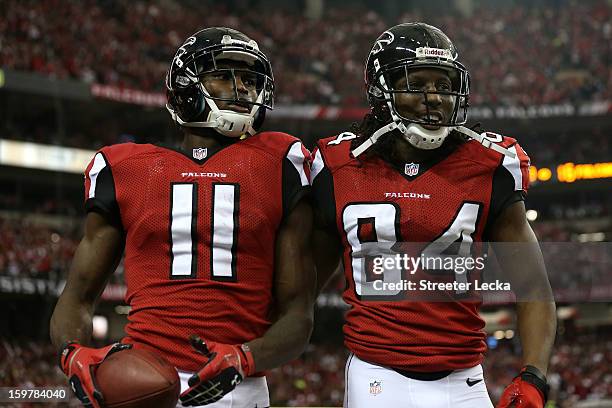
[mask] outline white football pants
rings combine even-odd
[[[344,408],[489,408],[493,408],[483,377],[483,371],[480,365],[467,369],[454,371],[448,376],[438,380],[430,381],[421,381],[405,377],[393,370],[366,362],[351,353],[347,361],[345,372],[345,387]]]
[[[218,401],[214,403],[202,406],[208,408],[268,408],[270,404],[267,382],[265,377],[248,377],[231,392]],[[181,384],[181,393],[188,389],[188,380],[194,373],[178,371]],[[177,408],[183,407],[179,399],[177,404]]]

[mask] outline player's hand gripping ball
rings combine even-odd
[[[246,345],[229,345],[204,340],[197,336],[191,336],[190,341],[193,348],[208,358],[203,368],[189,379],[190,388],[181,394],[180,398],[183,406],[194,406],[210,404],[219,400],[225,395],[230,392],[248,376],[254,373],[254,362],[252,354]]]
[[[64,348],[61,358],[62,368],[68,377],[74,392],[85,406],[95,408],[100,407],[115,408],[176,407],[180,390],[180,382],[176,370],[166,360],[150,351],[132,348],[132,345],[116,343],[100,349],[96,349],[82,346],[77,343],[69,343]]]

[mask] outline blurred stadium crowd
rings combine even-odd
[[[35,278],[57,280],[64,278],[66,272],[78,243],[75,232],[53,229],[38,222],[30,222],[26,220],[15,220],[0,218],[0,269],[3,275],[28,277]],[[27,234],[22,233],[27,230]]]
[[[567,162],[582,163],[591,163],[597,161],[610,161],[609,153],[611,148],[609,135],[594,128],[592,134],[577,134],[574,132],[559,132],[549,137],[538,137],[538,135],[508,135],[517,139],[525,149],[531,159],[531,163],[539,167],[553,165]],[[493,129],[493,131],[502,131],[504,130]]]
[[[612,341],[609,336],[599,336],[589,333],[570,340],[561,340],[557,342],[548,375],[551,390],[548,408],[566,408],[574,406],[577,401],[588,400],[612,396],[612,377],[608,365],[612,358]],[[344,369],[347,353],[341,346],[320,344],[312,347],[298,359],[282,367],[267,373],[273,405],[285,406],[341,406],[343,397]],[[50,344],[31,341],[18,342],[14,339],[1,339],[0,344],[0,375],[5,386],[65,386],[65,378],[57,366],[55,352]],[[488,353],[483,364],[489,393],[494,401],[498,399],[504,388],[521,367],[520,357],[516,350],[516,344],[511,341],[505,341],[493,352]]]
[[[354,86],[362,75],[363,63],[372,42],[386,27],[400,22],[424,20],[443,29],[455,41],[473,77],[472,104],[528,105],[588,101],[603,101],[612,99],[612,70],[610,66],[612,33],[611,12],[605,1],[564,2],[563,7],[543,6],[532,7],[513,3],[507,10],[481,4],[473,15],[459,18],[454,10],[437,10],[432,16],[417,11],[396,15],[391,21],[376,12],[357,5],[329,6],[321,19],[307,19],[301,14],[278,6],[261,12],[256,2],[201,4],[197,2],[58,0],[9,0],[0,4],[0,66],[25,71],[34,71],[60,78],[73,78],[92,83],[108,84],[148,91],[162,91],[165,70],[174,51],[188,34],[202,27],[219,25],[238,28],[253,37],[270,56],[276,76],[278,103],[304,103],[361,105],[365,103],[361,87]]]

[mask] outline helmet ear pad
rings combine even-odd
[[[170,95],[172,106],[183,121],[188,122],[196,121],[197,118],[204,112],[206,105],[204,94],[198,85],[192,85],[187,87],[175,89]]]

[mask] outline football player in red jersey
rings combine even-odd
[[[347,284],[343,297],[350,306],[344,327],[345,344],[351,352],[346,368],[345,408],[369,407],[491,407],[480,363],[486,350],[483,320],[478,315],[479,299],[466,300],[442,291],[443,301],[433,302],[407,291],[393,293],[394,297],[369,297],[381,282],[399,282],[398,275],[407,276],[406,269],[377,278],[366,269],[371,259],[388,254],[387,249],[410,243],[424,253],[433,246],[441,250],[455,249],[471,251],[485,241],[523,243],[520,259],[505,251],[496,254],[506,277],[514,285],[524,288],[526,280],[545,295],[536,299],[531,289],[522,295],[529,300],[517,303],[518,324],[523,350],[524,368],[504,392],[500,406],[543,407],[546,397],[546,372],[556,329],[555,307],[535,235],[526,220],[523,199],[528,187],[529,158],[514,139],[490,133],[478,133],[465,127],[469,94],[469,76],[449,38],[439,29],[423,23],[408,23],[391,27],[377,39],[367,59],[365,77],[371,111],[359,126],[336,137],[320,140],[313,154],[311,181],[315,203],[315,223],[313,242],[320,290],[341,260]],[[449,279],[455,280],[456,269]]]
[[[254,40],[230,28],[207,28],[190,36],[174,55],[166,80],[169,113],[185,135],[178,149],[150,144],[120,144],[101,148],[86,169],[85,194],[87,214],[84,237],[77,250],[65,287],[51,319],[51,341],[61,349],[61,365],[80,399],[88,406],[99,406],[104,398],[96,388],[92,373],[108,354],[130,347],[151,349],[175,366],[181,379],[182,406],[247,407],[269,407],[268,389],[262,372],[296,358],[307,344],[312,327],[315,280],[310,251],[312,211],[306,196],[309,189],[309,154],[297,138],[280,132],[258,132],[267,110],[272,108],[274,86],[271,65]],[[123,254],[127,291],[125,299],[131,308],[123,342],[100,349],[89,347],[95,304]]]

